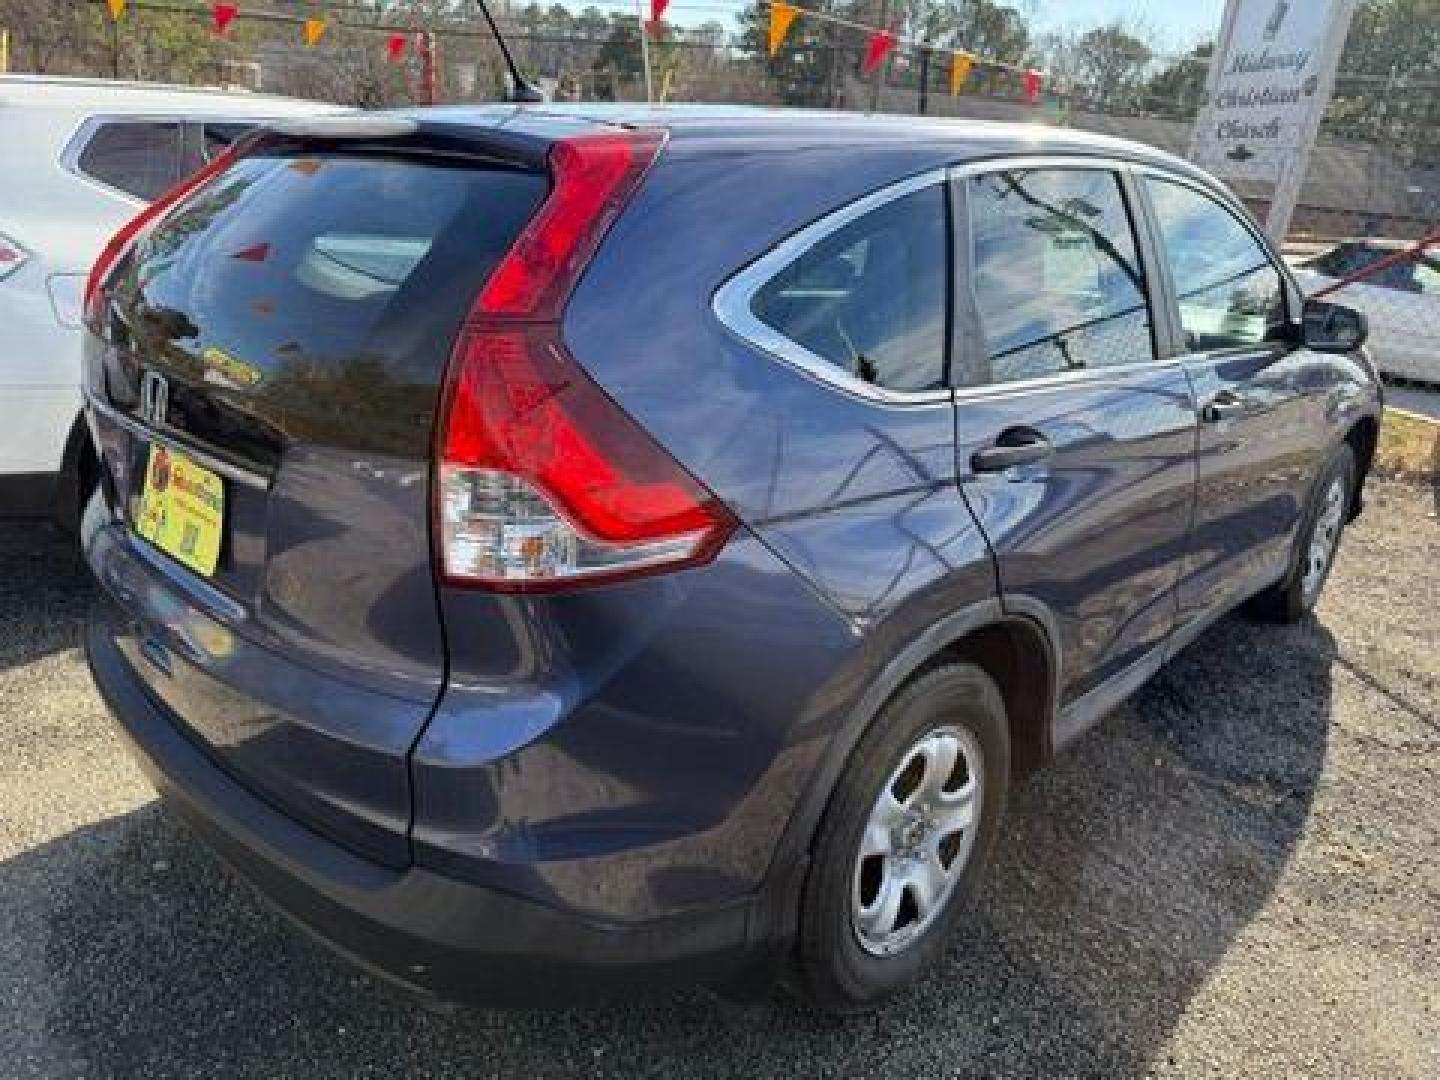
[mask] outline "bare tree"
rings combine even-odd
[[[1151,47],[1133,28],[1118,20],[1110,24],[1092,29],[1079,38],[1074,58],[1077,82],[1083,86],[1092,102],[1103,110],[1116,110],[1135,107],[1144,78],[1154,55]]]
[[[1072,30],[1058,30],[1048,32],[1037,37],[1032,46],[1032,57],[1037,67],[1044,71],[1050,90],[1065,93],[1072,92],[1083,77],[1081,55],[1080,34]]]

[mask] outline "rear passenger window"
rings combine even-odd
[[[945,386],[948,237],[944,191],[937,184],[890,201],[828,235],[760,288],[751,299],[752,311],[758,319],[837,368],[868,383],[895,391],[924,391]]]
[[[1249,347],[1265,342],[1287,319],[1281,276],[1262,247],[1231,212],[1208,197],[1188,187],[1161,179],[1145,180],[1159,223],[1166,257],[1172,273],[1187,348],[1197,352]]]
[[[1129,215],[1115,174],[1096,170],[997,171],[967,180],[971,260],[971,287],[984,345],[971,344],[957,356],[956,382],[961,385],[980,385],[1053,375],[1062,371],[1115,366],[1152,360],[1154,352],[1146,289]]]
[[[116,122],[101,123],[93,132],[79,155],[76,166],[82,174],[140,199],[151,201],[177,182],[181,175],[181,128],[178,122]]]

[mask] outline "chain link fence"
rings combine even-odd
[[[1025,101],[1019,71],[977,63],[959,95],[949,93],[948,53],[898,50],[875,77],[861,77],[864,37],[848,27],[811,23],[773,58],[763,48],[764,8],[716,1],[674,5],[686,25],[665,24],[648,38],[652,93],[661,100],[864,110],[1069,126],[1139,141],[1185,156],[1209,61],[1201,49],[1149,57],[1146,77],[1124,93],[1108,92],[1047,72],[1047,85],[1037,105]],[[1440,81],[1341,69],[1337,92],[1314,153],[1291,228],[1298,240],[1335,241],[1358,237],[1415,240],[1440,220]],[[630,4],[582,8],[510,8],[501,18],[521,63],[554,98],[566,100],[645,100],[638,17]],[[427,93],[421,58],[412,51],[400,64],[385,64],[371,30],[339,26],[320,49],[305,49],[291,34],[270,34],[253,49],[259,88],[368,105],[423,101]],[[473,18],[445,5],[446,17],[419,14],[384,25],[429,28],[435,33],[435,100],[448,102],[494,99],[504,81],[494,45]],[[1262,221],[1269,204],[1266,185],[1238,181],[1232,186]],[[1004,58],[1011,63],[1044,62],[1033,44]],[[1440,6],[1435,3],[1435,26],[1424,28],[1437,40],[1436,71],[1440,76]]]

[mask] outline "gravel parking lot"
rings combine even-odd
[[[35,526],[0,525],[0,1076],[520,1076],[1295,1075],[1440,1077],[1440,529],[1435,491],[1374,482],[1367,514],[1349,536],[1318,620],[1293,628],[1259,627],[1232,617],[1202,638],[1140,695],[1017,794],[986,892],[941,972],[877,1016],[840,1023],[811,1015],[782,995],[745,1007],[693,992],[579,1012],[434,1014],[351,969],[290,929],[169,820],[111,735],[75,644],[90,592],[63,540]]]

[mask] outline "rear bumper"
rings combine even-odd
[[[557,1004],[665,984],[726,981],[766,965],[768,958],[746,947],[752,904],[739,902],[701,913],[632,924],[609,924],[413,866],[401,871],[368,861],[303,827],[239,785],[180,731],[162,706],[147,694],[101,618],[87,629],[86,646],[92,674],[132,753],[166,801],[214,849],[273,904],[333,948],[380,975],[436,998],[490,1005]]]

